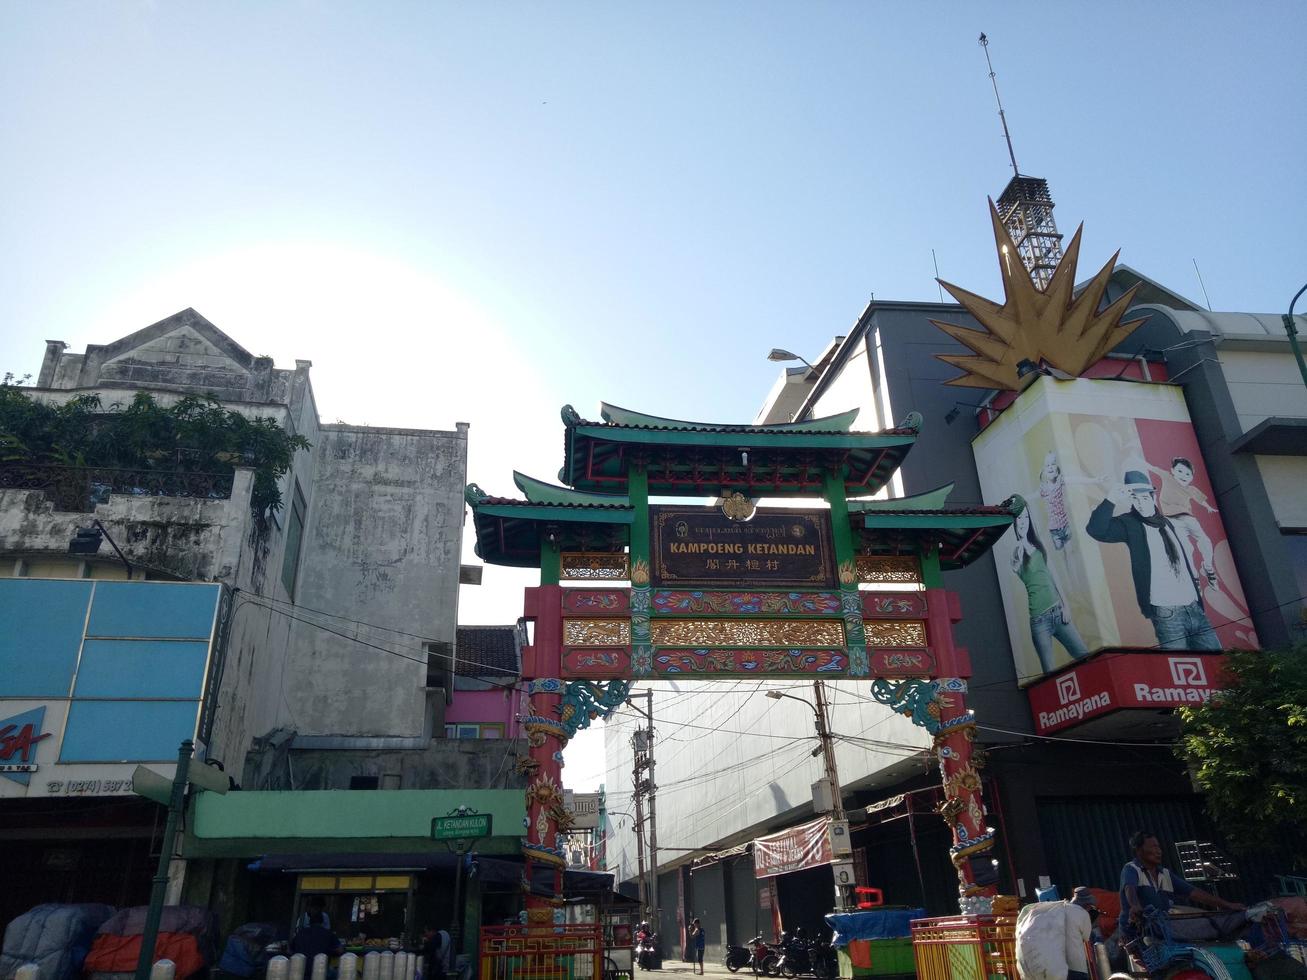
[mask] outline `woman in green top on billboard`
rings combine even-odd
[[[1087,655],[1087,648],[1070,618],[1067,604],[1047,559],[1047,553],[1036,532],[1024,500],[1018,497],[1022,506],[1013,523],[1018,545],[1012,553],[1011,568],[1026,586],[1032,640],[1044,672],[1051,672],[1060,666],[1054,662],[1052,641],[1056,638],[1073,660]]]

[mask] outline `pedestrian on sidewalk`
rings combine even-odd
[[[705,933],[698,917],[692,919],[689,932],[692,944],[693,954],[693,962],[696,966],[695,973],[701,976],[704,972]]]

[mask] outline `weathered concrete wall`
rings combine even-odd
[[[265,739],[248,755],[242,785],[247,790],[286,790],[349,789],[352,777],[375,777],[381,789],[506,789],[526,787],[525,777],[515,770],[516,758],[527,753],[523,740],[435,740],[418,750],[336,750],[296,748],[292,737],[275,745]]]
[[[287,702],[290,715],[300,733],[416,737],[428,734],[425,686],[428,642],[454,644],[462,525],[462,491],[466,476],[466,426],[454,432],[322,425],[296,602],[306,610],[318,610],[336,618],[315,617],[320,626],[296,622],[287,656]]]
[[[243,544],[251,518],[250,503],[253,473],[249,468],[237,468],[230,500],[114,494],[91,513],[58,511],[40,490],[0,490],[0,552],[7,557],[65,555],[77,529],[99,520],[132,563],[157,576],[185,580],[218,581],[237,586]],[[107,542],[102,545],[101,557],[112,557],[112,549]]]
[[[426,691],[427,642],[454,647],[467,431],[439,432],[320,425],[306,359],[283,371],[247,351],[194,310],[186,310],[107,345],[92,345],[73,355],[61,341],[48,341],[34,398],[57,404],[79,395],[97,394],[106,410],[128,405],[136,391],[146,389],[165,407],[188,395],[209,394],[247,417],[269,417],[313,445],[298,452],[282,484],[282,510],[255,515],[249,509],[251,474],[240,475],[232,502],[172,498],[114,498],[95,513],[134,560],[179,578],[220,580],[234,587],[211,732],[210,751],[238,776],[254,739],[283,728],[309,734],[421,739],[443,736],[443,695]],[[36,494],[0,493],[0,552],[64,555],[74,529],[87,515],[56,515]],[[390,765],[393,748],[359,757],[337,751],[304,760],[318,783]],[[297,487],[305,502],[305,525],[293,594],[283,581],[291,506]],[[408,760],[397,771],[434,786],[460,778],[436,771],[451,761],[428,764]],[[501,758],[511,742],[451,746],[452,759]],[[450,770],[474,781],[486,777],[477,764],[463,761]]]

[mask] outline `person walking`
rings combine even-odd
[[[694,957],[692,963],[695,968],[693,972],[700,975],[704,974],[705,933],[699,918],[695,917],[691,922],[689,933]]]

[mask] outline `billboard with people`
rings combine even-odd
[[[999,500],[1015,495],[1025,504],[1010,533],[994,550],[1019,680],[1024,685],[1106,647],[1209,651],[1255,647],[1257,642],[1218,506],[1179,387],[1098,379],[1059,380],[1043,376],[972,441],[984,500]]]

